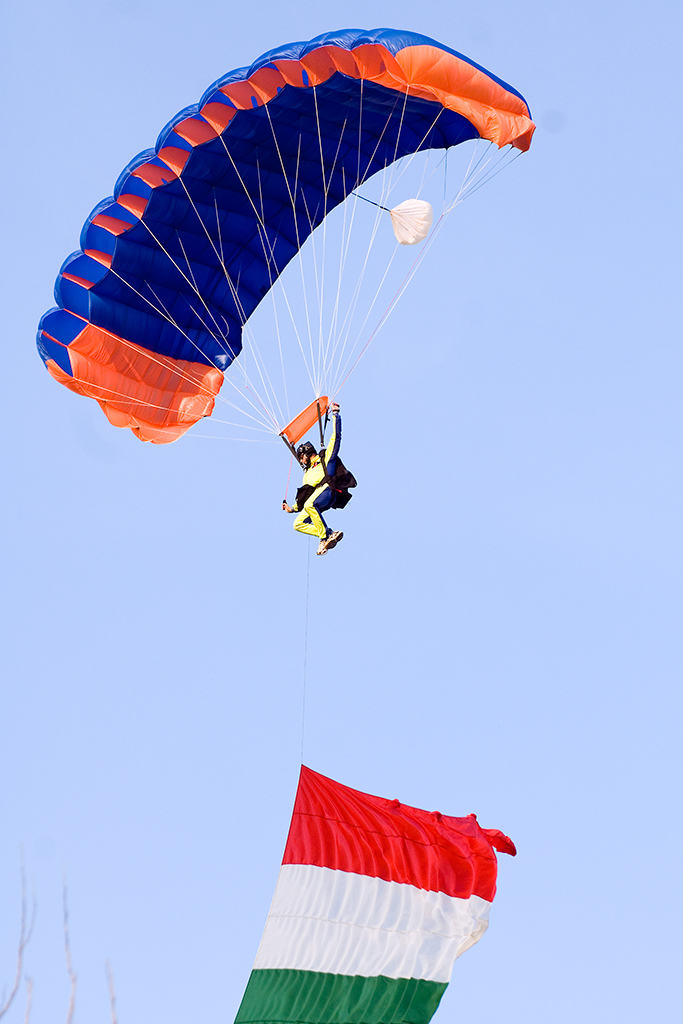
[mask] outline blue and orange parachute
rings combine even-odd
[[[119,176],[113,196],[102,201],[85,221],[78,250],[65,260],[54,287],[57,306],[44,315],[39,325],[38,349],[51,375],[73,391],[96,399],[112,424],[131,428],[140,439],[161,443],[172,442],[212,410],[226,370],[241,351],[243,325],[315,228],[365,180],[401,157],[424,150],[446,148],[477,138],[525,151],[535,130],[526,101],[516,90],[464,56],[422,35],[386,29],[338,31],[269,51],[249,67],[232,71],[212,85],[197,104],[183,109],[163,129],[155,147],[136,156]]]

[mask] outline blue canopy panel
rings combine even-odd
[[[361,183],[402,156],[422,150],[445,148],[478,137],[527,149],[534,129],[527,106],[520,94],[461,55],[425,37],[383,29],[368,33],[349,29],[268,52],[249,68],[229,73],[212,86],[197,105],[183,109],[163,130],[154,149],[137,155],[118,179],[114,196],[101,202],[89,216],[81,234],[81,249],[67,258],[54,285],[58,308],[45,314],[39,327],[39,348],[50,372],[69,387],[97,399],[112,422],[132,427],[141,438],[160,442],[177,438],[201,415],[210,415],[223,372],[240,352],[243,325],[312,231]]]

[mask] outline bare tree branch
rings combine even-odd
[[[112,1024],[118,1024],[118,1021],[116,1009],[116,998],[114,984],[113,974],[109,960],[106,963],[106,968],[108,983],[110,1000],[111,1014],[111,1018]]]
[[[24,1020],[24,1024],[29,1024],[32,1001],[33,983],[31,978],[27,976],[26,978],[27,1000]]]
[[[68,892],[66,880],[64,876],[63,885],[63,907],[64,941],[67,970],[71,983],[71,987],[69,1005],[66,1024],[72,1024],[74,1015],[77,980],[77,977],[73,969],[70,944],[69,933]]]
[[[27,914],[26,879],[24,861],[22,852],[21,865],[21,914],[20,933],[17,951],[17,963],[14,983],[10,993],[0,1006],[0,1020],[4,1017],[9,1010],[17,994],[21,980],[25,950],[31,937],[35,921],[36,907],[35,895],[33,896],[30,923]]]

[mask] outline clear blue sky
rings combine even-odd
[[[344,457],[361,483],[351,505],[332,522],[347,532],[343,545],[324,559],[311,558],[305,762],[348,785],[449,814],[468,814],[513,836],[520,855],[500,860],[499,890],[486,937],[458,962],[437,1019],[482,1024],[622,1024],[674,1020],[680,1007],[680,804],[681,621],[680,64],[683,16],[675,3],[364,2],[230,5],[206,0],[69,0],[59,5],[29,0],[5,7],[3,74],[2,418],[4,443],[2,669],[0,720],[0,987],[12,977],[18,920],[20,848],[39,906],[26,966],[35,986],[32,1024],[65,1020],[69,991],[61,939],[61,876],[68,873],[78,1024],[109,1020],[104,962],[113,964],[121,1024],[217,1024],[233,1019],[254,958],[281,859],[300,760],[307,547],[279,508],[288,465],[284,448],[187,438],[167,447],[146,445],[108,424],[96,406],[52,382],[35,351],[34,336],[62,259],[77,246],[81,223],[133,155],[153,143],[165,122],[222,74],[280,43],[344,26],[408,28],[433,36],[494,71],[526,95],[539,126],[531,151],[454,214],[395,316],[343,393]]]

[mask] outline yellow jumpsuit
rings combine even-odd
[[[294,520],[293,526],[295,530],[324,539],[328,532],[327,527],[320,513],[331,506],[324,499],[325,491],[327,491],[331,502],[332,496],[331,490],[325,481],[325,474],[320,458],[316,454],[313,458],[311,465],[304,473],[302,484],[315,487],[314,491],[306,501],[300,512],[296,503],[293,507],[294,511],[299,513]],[[334,466],[331,466],[332,460],[336,458],[339,449],[341,438],[341,425],[339,413],[332,413],[332,434],[325,452],[325,465],[334,472]],[[323,497],[322,501],[318,500]]]

